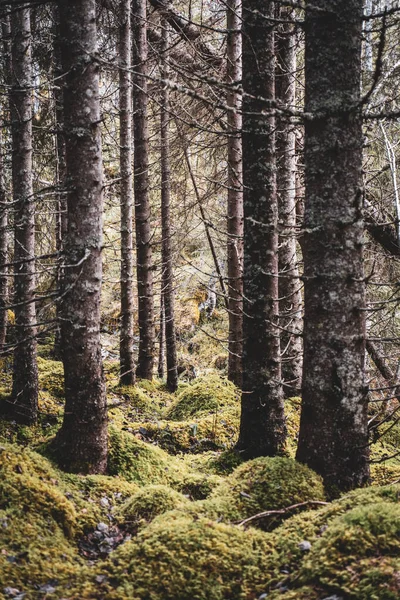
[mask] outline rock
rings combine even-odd
[[[16,588],[8,587],[2,588],[5,595],[12,598],[16,598],[20,593],[21,595],[21,591]]]
[[[109,507],[110,506],[110,502],[108,498],[106,497],[102,497],[100,501],[101,506],[105,508]]]
[[[106,533],[109,531],[109,526],[106,524],[102,522],[99,522],[96,528],[99,532]]]
[[[311,549],[311,543],[308,541],[301,541],[298,546],[301,551],[304,552],[309,552]]]

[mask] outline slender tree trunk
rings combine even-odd
[[[6,340],[7,326],[8,283],[8,268],[5,266],[8,262],[8,247],[9,243],[8,236],[8,217],[7,194],[4,177],[4,144],[2,130],[0,128],[0,351],[4,352]]]
[[[228,125],[228,141],[227,145],[228,159],[228,177],[227,230],[228,238],[227,255],[228,289],[229,340],[228,378],[241,388],[242,384],[242,349],[243,327],[243,192],[242,147],[241,130],[242,126],[241,105],[241,94],[237,87],[242,77],[241,13],[241,0],[229,0],[227,4],[227,82],[228,88],[227,101],[230,108],[227,115]]]
[[[277,119],[276,147],[277,151],[277,184],[279,215],[279,308],[281,335],[282,372],[284,395],[288,397],[300,394],[302,374],[302,301],[298,265],[296,242],[296,132],[289,116],[282,116]],[[280,25],[276,38],[277,56],[276,79],[276,101],[284,108],[289,110],[294,108],[296,100],[296,38],[294,26],[288,21],[293,17],[293,10],[279,8],[279,15],[288,22]]]
[[[133,197],[132,174],[132,118],[131,75],[129,70],[131,66],[131,31],[130,27],[131,19],[130,12],[131,0],[120,0],[120,28],[119,33],[120,63],[119,81],[120,141],[120,167],[121,175],[120,194],[121,216],[121,308],[120,341],[120,384],[125,385],[134,385],[135,379],[133,348],[134,342],[134,327],[133,320],[134,308],[133,285]]]
[[[62,269],[62,259],[63,243],[67,233],[67,215],[66,180],[66,148],[64,130],[64,106],[62,77],[63,73],[62,66],[60,40],[60,18],[58,6],[55,4],[53,13],[55,33],[54,50],[54,75],[55,79],[54,92],[56,133],[55,137],[56,153],[56,175],[57,197],[56,222],[56,249],[59,254],[57,268],[57,288],[61,291],[63,274]],[[53,353],[54,358],[59,360],[62,358],[61,335],[61,317],[60,302],[57,298],[56,307],[56,325],[54,346]]]
[[[60,0],[61,46],[63,70],[65,74],[64,104],[68,194],[68,230],[64,245],[65,251],[62,309],[62,336],[66,403],[63,424],[55,439],[55,447],[62,467],[73,472],[94,473],[105,472],[107,464],[107,411],[100,342],[100,298],[102,275],[101,249],[102,245],[103,180],[100,129],[99,82],[98,66],[94,59],[96,52],[96,17],[95,0]]]
[[[248,456],[274,455],[283,451],[286,435],[281,378],[278,318],[278,219],[275,168],[275,119],[270,110],[270,104],[274,99],[274,3],[257,0],[246,0],[243,4],[243,165],[244,187],[244,305],[243,378],[242,410],[238,448]]]
[[[165,317],[164,302],[163,291],[161,291],[160,298],[160,322],[159,341],[159,345],[158,372],[158,376],[161,380],[164,378],[165,348]]]
[[[17,422],[30,424],[36,422],[38,406],[38,378],[36,348],[35,271],[35,213],[32,182],[32,80],[30,8],[23,8],[11,14],[12,56],[12,85],[10,101],[12,138],[12,165],[13,199],[15,204],[14,227],[15,240],[14,261],[15,319],[16,327],[13,376],[11,415]]]
[[[362,13],[362,0],[319,0],[308,5],[306,12],[306,43],[305,66],[306,86],[305,159],[305,178],[306,194],[303,250],[305,290],[303,399],[297,457],[323,476],[330,495],[364,484],[368,479],[367,395],[364,375],[365,347],[365,287],[363,271],[363,256],[362,127],[360,92]]]
[[[5,168],[5,164],[4,159],[6,155],[4,137],[1,129],[0,134],[0,199],[1,203],[0,214],[0,261],[3,266],[0,268],[1,272],[0,281],[0,348],[4,351],[6,342],[7,328],[8,317],[7,317],[8,293],[8,269],[5,265],[8,263],[9,251],[8,214],[9,210],[6,205],[7,201],[7,193],[4,174]],[[4,58],[4,80],[7,86],[12,84],[11,39],[11,28],[9,14],[2,19],[2,43]],[[10,102],[4,105],[3,115],[9,114]],[[4,122],[8,117],[4,116]]]
[[[167,372],[167,388],[172,392],[176,391],[178,384],[176,340],[174,306],[173,269],[172,236],[170,203],[171,197],[171,186],[170,181],[171,175],[170,164],[169,123],[170,119],[169,108],[169,91],[168,86],[165,82],[169,79],[168,52],[169,39],[167,22],[163,20],[162,25],[161,64],[163,85],[161,95],[161,206],[162,228],[162,291],[164,311]]]
[[[153,375],[154,352],[155,340],[153,282],[149,192],[149,160],[148,121],[147,73],[147,25],[146,0],[132,0],[133,63],[134,154],[134,192],[137,258],[138,306],[139,334],[139,353],[136,374],[139,378],[151,379]]]

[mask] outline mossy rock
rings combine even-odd
[[[97,567],[97,573],[108,576],[113,585],[105,584],[104,597],[111,599],[130,598],[144,600],[240,600],[257,598],[264,591],[273,554],[273,550],[265,533],[254,531],[245,532],[233,526],[215,523],[201,517],[194,520],[191,516],[181,514],[176,511],[159,516],[132,541],[122,545],[116,550],[107,562]]]
[[[189,385],[179,394],[176,402],[170,410],[167,417],[172,420],[187,420],[192,417],[209,414],[228,407],[237,407],[239,404],[239,392],[233,383],[213,373],[198,378],[195,382]]]
[[[193,472],[185,473],[183,470],[182,476],[179,480],[175,480],[173,484],[179,491],[193,500],[200,500],[208,498],[222,483],[223,479],[217,475],[213,474],[208,474]]]
[[[381,502],[355,508],[331,521],[326,529],[312,547],[300,570],[299,582],[305,584],[316,583],[328,589],[334,589],[347,598],[356,598],[360,600],[397,600],[400,595],[400,508],[398,504]]]
[[[210,498],[210,510],[217,513],[224,521],[233,522],[238,522],[265,511],[281,509],[300,503],[310,501],[322,501],[325,497],[322,479],[310,469],[292,459],[280,457],[260,457],[245,463],[236,468],[215,491]],[[292,513],[288,512],[284,515],[274,516],[263,519],[252,521],[252,526],[268,530],[276,526],[284,518],[290,517]]]
[[[149,485],[139,490],[121,506],[115,515],[118,521],[126,525],[128,529],[134,532],[153,521],[155,517],[174,509],[186,510],[190,502],[184,495],[169,487],[164,485]]]

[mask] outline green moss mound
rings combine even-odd
[[[64,374],[62,362],[38,357],[39,388],[47,392],[52,396],[58,398],[64,398]]]
[[[222,378],[213,373],[200,377],[193,383],[189,385],[179,394],[176,402],[170,410],[167,417],[172,420],[186,420],[191,417],[203,415],[217,411],[223,408],[239,406],[239,394],[237,389],[232,382]]]
[[[186,510],[190,502],[184,495],[164,485],[150,485],[141,489],[122,506],[116,514],[118,521],[125,524],[130,530],[135,531],[151,522],[157,516],[174,509]]]
[[[211,514],[215,512],[226,521],[233,522],[238,522],[265,511],[280,509],[288,507],[298,503],[324,500],[324,490],[321,478],[306,466],[298,463],[292,459],[280,457],[268,458],[261,457],[247,462],[235,469],[210,497],[210,508]],[[263,519],[252,521],[253,526],[268,530],[274,527],[284,518],[290,517],[293,513],[287,513],[287,515],[274,516]]]
[[[194,519],[188,516],[177,514],[176,511],[158,517],[132,541],[120,546],[106,564],[98,569],[101,574],[108,573],[114,589],[108,588],[106,597],[110,599],[132,598],[146,600],[235,600],[257,598],[265,589],[266,575],[273,553],[267,535],[257,531],[245,532],[231,526],[215,523],[203,518]]]
[[[356,508],[333,520],[312,547],[301,568],[299,581],[309,584],[315,582],[329,589],[338,590],[348,598],[356,598],[362,600],[394,600],[400,597],[400,505],[382,502]]]
[[[30,451],[8,445],[0,447],[0,521],[1,525],[0,548],[0,589],[10,587],[23,590],[36,589],[53,579],[66,584],[75,579],[84,567],[83,561],[79,558],[73,538],[79,529],[77,509],[66,496],[57,473],[44,458]]]

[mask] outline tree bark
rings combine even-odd
[[[15,209],[14,218],[14,256],[15,266],[14,273],[15,331],[15,343],[13,373],[12,400],[10,407],[11,416],[18,422],[28,424],[34,423],[37,419],[38,401],[38,386],[35,297],[35,248],[35,210],[32,180],[32,78],[30,8],[22,8],[11,14],[12,85],[10,101],[12,140],[12,169],[13,197]]]
[[[305,123],[305,184],[306,194],[303,251],[304,255],[305,303],[304,332],[304,362],[302,408],[297,458],[322,475],[330,495],[362,485],[368,480],[367,390],[364,377],[365,345],[365,286],[363,270],[363,257],[362,126],[360,94],[362,0],[319,0],[307,6],[305,23],[306,39],[305,68],[306,83],[305,110],[308,117]]]
[[[279,216],[279,309],[281,333],[282,373],[284,396],[288,397],[299,395],[301,389],[302,369],[302,301],[298,265],[296,235],[296,131],[288,115],[277,118],[276,144],[277,148],[277,185]],[[296,102],[296,42],[295,27],[289,22],[293,15],[293,10],[280,7],[279,12],[281,18],[288,21],[281,24],[276,36],[277,58],[276,83],[276,100],[283,109],[294,109]]]
[[[54,72],[55,82],[54,89],[55,117],[56,133],[55,137],[56,151],[56,175],[57,197],[56,220],[56,249],[59,254],[57,266],[57,288],[61,291],[63,274],[62,269],[63,256],[62,258],[63,245],[67,232],[67,211],[66,186],[66,151],[64,129],[64,108],[62,74],[63,76],[60,41],[60,18],[58,6],[55,5],[53,11],[55,35],[53,54],[54,52]],[[61,317],[60,302],[57,298],[56,307],[56,323],[55,338],[53,352],[53,357],[57,360],[62,360],[61,333]]]
[[[165,373],[164,374],[165,352],[165,315],[163,293],[161,289],[160,300],[160,317],[159,324],[160,322],[159,341],[159,352],[157,373],[159,378],[163,380]]]
[[[162,32],[163,42],[161,48],[161,76],[163,82],[161,96],[161,205],[162,231],[162,288],[165,328],[166,361],[167,365],[167,387],[171,392],[175,392],[178,386],[177,359],[174,305],[174,291],[172,242],[171,209],[170,205],[171,197],[171,174],[170,163],[169,124],[170,118],[169,91],[167,82],[169,78],[168,55],[169,38],[168,31],[168,25],[166,21],[162,21]]]
[[[152,256],[150,219],[149,184],[149,157],[148,126],[147,67],[146,0],[132,0],[133,65],[134,155],[134,191],[137,261],[138,306],[139,336],[139,353],[136,373],[137,377],[145,379],[152,379],[153,373],[155,337],[154,324],[154,310]]]
[[[229,0],[227,4],[227,83],[228,89],[227,102],[230,109],[227,114],[228,130],[227,146],[228,162],[227,230],[228,239],[227,250],[229,338],[228,378],[241,388],[242,384],[243,307],[243,183],[241,130],[242,126],[241,103],[242,103],[241,92],[237,89],[242,77],[242,47],[240,30],[241,26],[241,0]]]
[[[134,340],[134,324],[133,320],[134,310],[133,281],[133,196],[132,173],[132,100],[131,77],[130,69],[131,65],[131,29],[130,0],[121,0],[120,5],[119,43],[120,55],[119,88],[120,138],[120,172],[121,176],[120,191],[121,221],[121,312],[120,335],[120,385],[135,385],[135,369],[133,352]]]
[[[62,334],[66,405],[63,423],[54,443],[61,466],[69,471],[87,473],[101,473],[106,471],[107,461],[107,410],[100,341],[100,298],[102,275],[101,251],[102,247],[103,180],[100,129],[99,82],[98,66],[94,58],[96,51],[96,19],[95,0],[59,0],[61,28],[61,50],[63,69],[65,75],[64,101],[68,196],[68,230],[65,242],[65,256],[62,298]]]
[[[278,320],[278,218],[275,167],[275,119],[269,107],[274,98],[274,2],[264,2],[260,0],[246,0],[243,4],[243,147],[244,207],[244,272],[243,375],[242,409],[238,447],[246,456],[273,455],[283,452],[286,435],[281,378],[281,371]]]
[[[8,219],[7,194],[4,172],[5,167],[4,162],[5,153],[4,148],[4,136],[1,130],[0,135],[0,239],[0,269],[1,273],[0,278],[0,347],[1,351],[5,350],[8,317],[7,319],[8,291],[8,268],[6,265],[8,262],[9,238],[8,229]],[[11,40],[10,17],[6,16],[2,22],[2,43],[5,63],[4,68],[4,80],[7,85],[11,85],[12,77],[11,50]],[[9,102],[4,111],[7,115],[9,111]]]

